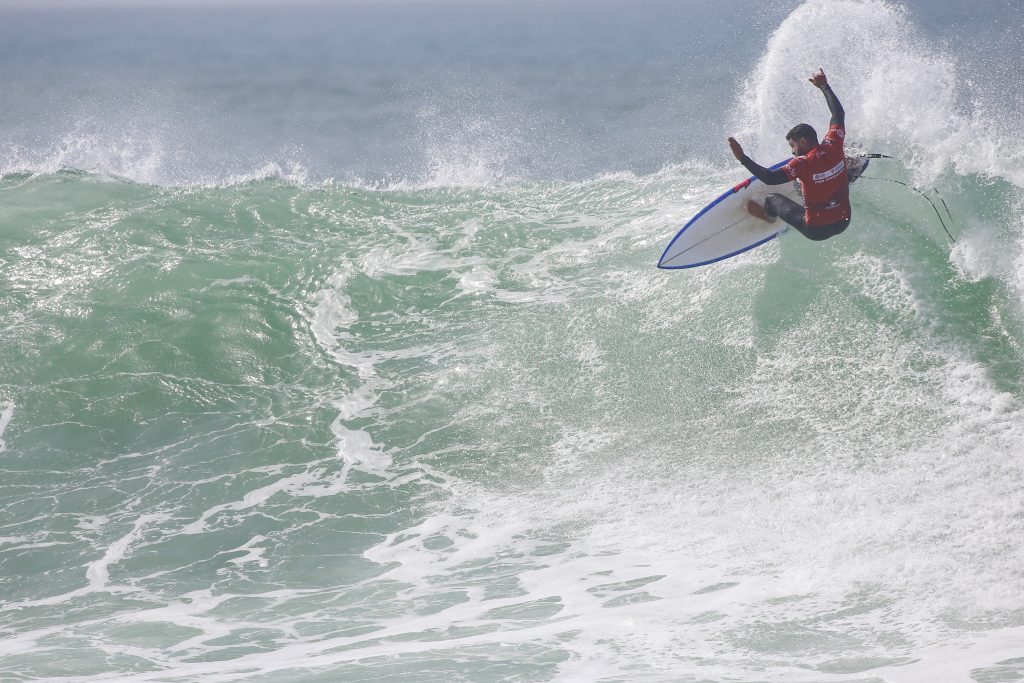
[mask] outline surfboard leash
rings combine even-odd
[[[869,176],[862,176],[860,177],[875,180],[883,180],[899,184],[912,190],[925,198],[934,210],[939,221],[951,242],[955,244],[956,242],[933,200],[922,189],[904,182],[894,179]],[[936,195],[942,204],[951,223],[954,221],[946,203],[940,193],[934,188],[930,188]],[[862,155],[871,159],[894,159],[894,157],[877,153],[869,153]]]

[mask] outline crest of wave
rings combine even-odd
[[[1001,178],[1024,188],[1024,148],[1019,133],[1005,123],[971,86],[955,56],[927,43],[910,20],[905,9],[879,0],[809,0],[786,18],[771,36],[763,55],[739,95],[735,125],[754,153],[772,159],[788,156],[784,133],[798,122],[809,122],[822,134],[827,121],[827,110],[820,93],[806,81],[811,72],[822,66],[846,109],[849,140],[899,157],[913,173],[915,182],[930,183],[947,171]]]
[[[165,163],[166,151],[160,139],[129,130],[107,135],[77,129],[39,149],[30,150],[21,145],[9,144],[0,166],[0,175],[19,172],[52,173],[64,170],[85,171],[122,178],[127,178],[138,182],[158,184],[162,179],[161,170]]]
[[[505,166],[508,154],[504,151],[501,139],[483,123],[475,122],[467,127],[468,133],[464,133],[444,143],[435,142],[428,147],[428,173],[426,179],[419,185],[427,187],[486,187],[493,186],[506,179]]]

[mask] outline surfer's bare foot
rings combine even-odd
[[[753,216],[763,221],[771,223],[775,221],[775,218],[767,215],[762,205],[758,204],[755,200],[752,199],[747,202],[746,207],[747,211]]]

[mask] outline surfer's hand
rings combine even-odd
[[[823,71],[820,67],[817,72],[813,73],[809,80],[814,86],[820,89],[828,86],[827,78]]]
[[[729,137],[727,140],[732,152],[737,160],[741,160],[744,156],[744,151],[741,145],[733,137]]]

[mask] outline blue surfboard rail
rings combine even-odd
[[[666,255],[674,244],[684,233],[692,225],[715,206],[728,197],[758,181],[756,177],[752,176],[727,190],[690,219],[677,233],[669,243],[659,259],[657,267],[661,269],[687,269],[707,265],[733,257],[762,245],[778,236],[782,230],[762,240],[731,253],[709,260],[698,263],[676,266],[662,265]],[[770,167],[770,170],[775,170],[785,165],[791,159],[785,159]]]

